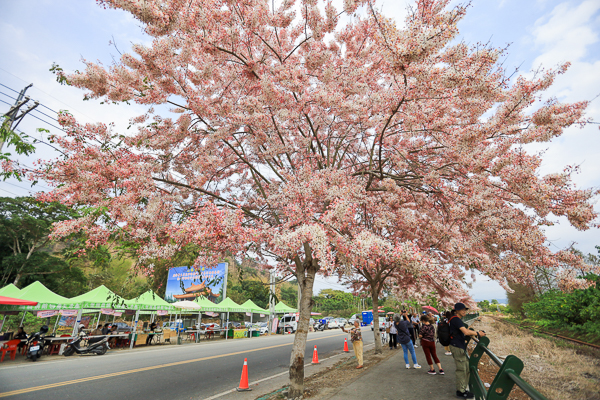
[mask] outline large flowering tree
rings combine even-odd
[[[86,96],[116,102],[135,102],[149,106],[148,114],[131,119],[137,130],[126,136],[105,125],[81,125],[65,112],[59,116],[68,136],[56,139],[67,157],[47,163],[38,174],[57,188],[45,198],[86,206],[83,217],[56,225],[55,236],[84,230],[92,247],[115,237],[134,243],[145,272],[153,273],[152,259],[173,257],[182,247],[192,244],[201,250],[195,265],[211,265],[225,253],[258,258],[265,267],[294,272],[301,287],[300,320],[291,357],[289,398],[301,397],[305,346],[315,274],[337,274],[374,243],[385,239],[407,275],[418,264],[409,252],[424,254],[449,276],[462,274],[465,268],[479,269],[493,279],[529,280],[532,266],[557,264],[561,255],[552,254],[543,246],[545,238],[539,227],[549,223],[551,215],[564,215],[579,229],[587,228],[595,216],[590,202],[593,192],[576,190],[570,182],[570,170],[540,178],[536,173],[541,157],[526,153],[520,146],[533,141],[545,141],[561,134],[564,128],[581,121],[586,103],[562,104],[553,99],[530,112],[530,106],[564,68],[530,80],[521,77],[512,84],[496,64],[501,51],[452,43],[465,8],[444,9],[449,1],[420,0],[402,29],[376,11],[375,1],[347,0],[339,10],[330,1],[202,0],[106,0],[99,3],[128,11],[139,20],[153,41],[150,45],[134,45],[132,54],[123,54],[119,62],[109,67],[87,61],[85,71],[59,75],[59,80],[87,90]],[[408,233],[389,235],[384,229],[356,228],[361,209],[375,193],[382,207],[370,201],[367,220],[401,220]],[[156,115],[151,106],[169,104],[176,115]]]

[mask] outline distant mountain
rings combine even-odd
[[[501,304],[508,304],[508,300],[506,299],[495,299]],[[474,300],[477,302],[481,302],[479,301],[487,300],[491,302],[492,298],[480,299],[482,298],[478,298]]]

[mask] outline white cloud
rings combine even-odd
[[[586,55],[588,46],[598,41],[598,36],[589,21],[600,8],[600,2],[593,0],[583,1],[578,7],[573,7],[567,3],[562,3],[556,6],[550,14],[537,20],[533,31],[535,45],[543,49],[543,53],[536,57],[533,63],[534,66],[540,65],[553,66],[568,60],[573,61],[579,60]]]

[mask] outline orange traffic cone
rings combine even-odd
[[[250,391],[253,389],[249,388],[248,375],[247,358],[245,358],[244,361],[241,378],[240,383],[238,388],[237,386],[237,391]]]
[[[344,343],[344,347],[343,351],[345,352],[349,352],[348,343],[347,345],[347,340],[346,337]]]
[[[317,346],[315,345],[314,347],[312,363],[310,364],[318,364],[320,363],[318,357]]]

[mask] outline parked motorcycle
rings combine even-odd
[[[68,343],[67,346],[63,352],[63,355],[68,357],[76,353],[81,355],[86,354],[93,354],[102,355],[106,353],[108,349],[108,339],[109,338],[105,337],[98,341],[93,343],[88,343],[88,347],[80,347],[81,343],[85,336],[85,334],[83,331],[84,326],[81,323],[78,336]]]
[[[26,357],[34,362],[41,357],[46,343],[44,339],[45,334],[47,333],[49,329],[47,325],[43,325],[39,332],[33,333],[28,337],[27,341],[27,345],[28,349],[27,352]]]
[[[315,332],[316,331],[324,331],[326,328],[326,324],[320,321],[314,325]]]

